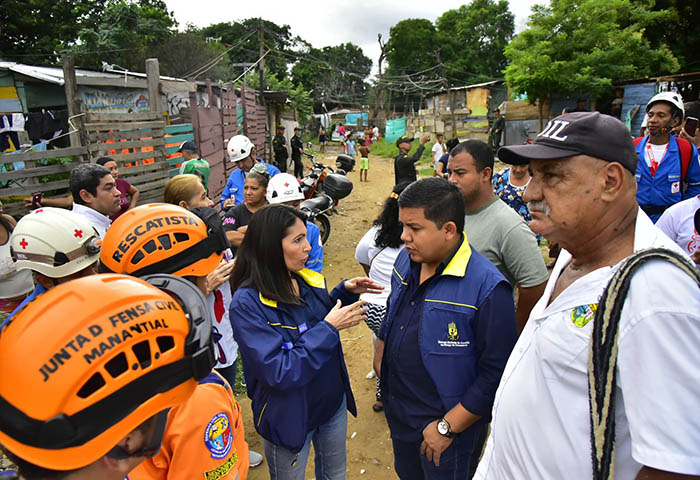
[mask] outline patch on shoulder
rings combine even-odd
[[[227,476],[236,465],[238,462],[238,455],[235,451],[224,463],[213,469],[208,471],[204,471],[204,476],[205,480],[218,480],[223,478]]]
[[[570,315],[572,321],[577,328],[582,328],[594,318],[599,304],[588,304],[586,305],[581,305],[576,307],[572,310]]]
[[[220,459],[226,457],[229,453],[233,444],[233,436],[229,418],[226,413],[220,412],[213,417],[209,422],[205,430],[204,441],[207,448],[211,453],[211,458]]]

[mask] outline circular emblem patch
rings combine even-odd
[[[222,412],[215,415],[209,422],[205,430],[204,441],[207,448],[211,453],[212,458],[219,459],[223,458],[228,455],[232,447],[233,439],[229,418],[225,413]]]
[[[571,319],[575,326],[579,328],[583,328],[589,322],[594,319],[598,306],[598,304],[591,304],[587,305],[581,305],[574,308],[571,312]]]

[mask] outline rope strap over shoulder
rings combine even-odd
[[[591,448],[594,480],[614,480],[615,446],[615,401],[616,371],[620,317],[633,275],[643,265],[652,260],[663,260],[675,265],[691,277],[700,287],[700,274],[695,266],[683,256],[675,252],[660,248],[654,248],[640,251],[630,256],[613,276],[603,292],[595,316],[589,351],[588,375],[591,425]]]

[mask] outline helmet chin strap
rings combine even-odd
[[[675,117],[676,119],[678,114],[674,113],[667,123],[666,124],[666,125],[660,128],[654,133],[649,133],[650,140],[654,139],[655,140],[659,135],[663,134],[667,134],[671,131],[671,127],[669,127],[669,126]]]

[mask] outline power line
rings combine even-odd
[[[196,69],[185,75],[184,78],[188,78],[194,74],[194,79],[195,78],[205,72],[212,68],[226,55],[233,49],[240,45],[251,36],[254,31],[252,29],[248,31],[238,43],[232,46],[222,53],[213,59]]]

